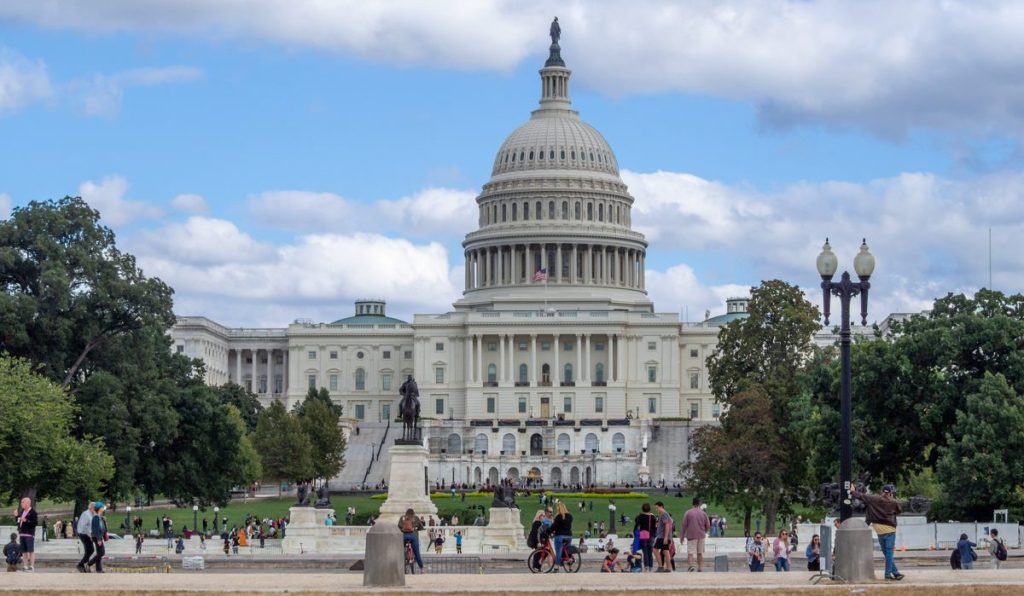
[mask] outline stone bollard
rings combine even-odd
[[[714,558],[714,572],[728,572],[729,568],[728,555],[716,555]]]
[[[395,524],[387,523],[377,523],[367,532],[364,557],[364,574],[363,585],[367,587],[397,587],[406,585],[405,576],[404,547],[403,534]]]
[[[861,583],[875,581],[872,533],[870,527],[861,518],[850,518],[842,523],[836,534],[836,548],[835,575],[849,583]]]

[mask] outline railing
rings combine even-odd
[[[498,383],[495,381],[484,381],[482,384],[483,387],[498,387]]]
[[[481,557],[461,555],[436,555],[432,556],[423,556],[424,570],[430,574],[483,574],[486,568]],[[455,542],[453,538],[449,537],[445,540],[449,543]],[[446,544],[446,548],[454,549],[454,544]]]
[[[559,386],[566,387],[573,387],[576,385],[575,382],[571,381],[562,381]]]
[[[390,429],[391,421],[389,417],[386,427],[385,432],[377,449],[375,456],[372,457],[364,474],[364,477],[361,486],[365,486],[369,475],[372,469],[374,461],[379,461],[381,453],[388,436]],[[374,455],[371,450],[371,455]]]

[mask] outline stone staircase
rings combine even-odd
[[[339,475],[330,481],[331,488],[337,490],[350,490],[360,487],[364,482],[364,477],[367,485],[372,486],[380,481],[379,477],[374,480],[378,470],[387,468],[377,462],[377,454],[381,444],[385,440],[388,433],[388,426],[386,422],[363,422],[359,424],[360,431],[358,435],[354,432],[349,433],[347,450],[345,456],[346,464]],[[385,457],[387,449],[381,450],[381,458]]]

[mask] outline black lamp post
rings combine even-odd
[[[197,507],[199,506],[194,504],[192,510],[193,508],[193,525],[192,532],[195,533],[197,532],[197,515],[199,507]]]
[[[859,282],[852,281],[849,273],[844,271],[839,282],[833,282],[832,278],[838,269],[838,261],[827,239],[817,260],[817,269],[822,278],[824,324],[829,325],[830,307],[830,297],[834,295],[839,298],[841,306],[840,344],[841,360],[841,421],[840,444],[840,520],[844,521],[852,516],[852,424],[850,354],[851,345],[850,302],[853,297],[860,295],[862,325],[866,325],[868,293],[870,288],[869,279],[874,269],[875,261],[864,240],[854,261],[854,268],[859,278]]]

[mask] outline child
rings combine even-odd
[[[461,530],[456,531],[455,535],[457,554],[462,554],[462,535]]]
[[[18,534],[15,532],[10,535],[11,542],[4,546],[3,551],[7,565],[7,572],[16,572],[21,559],[21,550],[18,538]]]
[[[628,553],[627,560],[629,572],[634,573],[639,573],[643,572],[643,553],[637,550],[635,550]]]
[[[617,564],[618,549],[614,548],[611,548],[603,561],[601,569],[601,573],[613,573],[619,571]]]
[[[142,554],[142,548],[144,541],[144,536],[142,532],[139,532],[135,538],[135,554]]]
[[[179,536],[176,542],[175,549],[176,554],[181,555],[185,549],[185,544],[184,546],[183,538]]]
[[[434,540],[435,554],[442,555],[443,544],[445,540],[442,534],[438,534]]]
[[[229,555],[230,551],[230,541],[226,534],[223,539],[223,550],[225,555]]]

